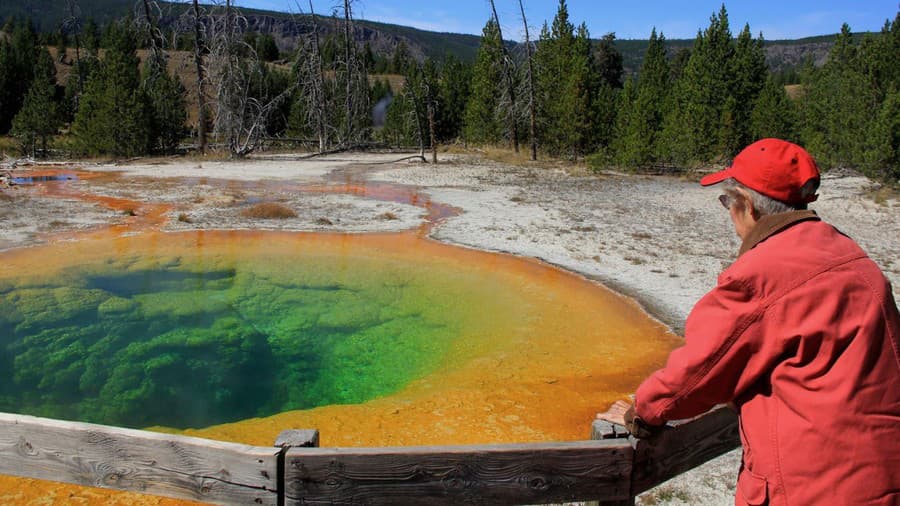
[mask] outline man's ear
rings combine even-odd
[[[750,214],[754,220],[758,220],[760,216],[759,212],[755,209],[751,195],[747,191],[742,188],[734,188],[740,197],[740,205],[744,211]]]

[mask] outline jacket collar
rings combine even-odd
[[[769,237],[799,222],[811,220],[819,221],[820,219],[814,211],[808,210],[799,210],[762,216],[757,222],[743,242],[739,251],[738,256],[742,255]]]

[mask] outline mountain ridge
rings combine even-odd
[[[354,38],[360,43],[368,43],[373,52],[385,57],[390,57],[397,45],[403,41],[412,57],[421,60],[425,58],[442,59],[450,54],[464,61],[474,61],[481,37],[476,35],[429,31],[406,26],[367,20],[355,20]],[[238,8],[247,20],[248,30],[271,35],[282,52],[295,50],[298,37],[312,30],[312,19],[309,14],[297,14],[248,8]],[[819,66],[826,60],[836,33],[798,39],[765,41],[765,49],[770,69],[775,72],[798,68],[808,57]],[[48,32],[57,30],[69,16],[65,8],[52,0],[25,0],[17,2],[4,2],[0,7],[0,19],[5,20],[13,16],[19,19],[30,17],[40,31]],[[81,22],[91,18],[100,25],[127,15],[136,4],[131,0],[79,0]],[[617,39],[614,44],[622,54],[626,73],[636,73],[648,44],[648,39]],[[171,2],[161,2],[161,25],[167,28],[184,28],[186,22],[182,15],[190,5]],[[317,23],[326,36],[337,31],[341,19],[317,14]],[[681,49],[693,47],[694,39],[666,39],[669,54],[673,55]],[[508,41],[512,47],[520,43]],[[206,10],[212,6],[202,5]]]

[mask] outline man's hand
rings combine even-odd
[[[596,417],[598,419],[622,426],[626,426],[625,416],[628,411],[632,409],[632,404],[623,400],[619,400],[612,404],[606,412],[598,413]]]
[[[641,439],[648,438],[654,434],[662,430],[665,426],[654,426],[648,424],[635,415],[634,407],[631,403],[621,400],[614,402],[607,411],[602,413],[597,413],[597,418],[608,422],[623,426],[634,436]]]

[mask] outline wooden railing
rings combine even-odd
[[[0,413],[0,474],[40,479],[214,503],[247,504],[353,503],[358,504],[531,504],[590,500],[605,504],[633,504],[635,495],[739,445],[735,414],[724,407],[688,422],[672,424],[663,432],[645,441],[631,438],[618,426],[598,421],[592,427],[592,440],[572,442],[461,446],[366,448],[319,448],[317,430],[284,431],[270,448],[98,425]]]

